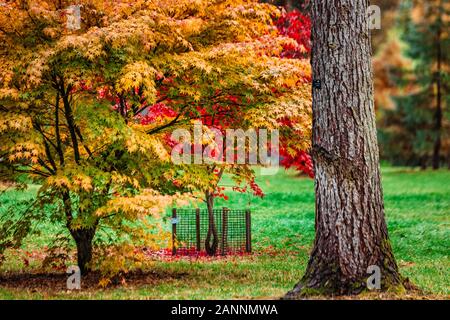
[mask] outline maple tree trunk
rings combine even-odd
[[[379,160],[374,111],[370,37],[365,11],[368,6],[368,0],[322,0],[312,2],[312,27],[313,111],[313,133],[312,154],[314,163],[316,203],[315,239],[309,262],[304,276],[286,298],[294,298],[310,294],[355,294],[365,289],[368,276],[367,268],[373,264],[381,269],[381,289],[400,286],[402,281],[392,251],[385,222],[383,198],[380,180]]]
[[[211,256],[216,254],[218,246],[218,237],[217,228],[214,220],[214,216],[213,207],[214,197],[212,193],[208,192],[205,193],[208,213],[208,229],[207,236],[205,242],[205,249],[207,253],[207,254]]]
[[[78,265],[82,275],[86,274],[90,271],[89,264],[92,258],[93,240],[97,228],[93,227],[91,228],[85,228],[74,230],[70,230],[71,233],[76,243],[77,249],[77,257]]]
[[[98,223],[98,219],[91,227],[77,228],[73,228],[72,225],[73,218],[72,211],[72,205],[70,195],[68,191],[62,192],[62,197],[66,219],[66,225],[70,233],[75,241],[77,248],[77,263],[80,269],[81,274],[86,274],[90,271],[89,264],[92,259],[93,239],[95,235]]]

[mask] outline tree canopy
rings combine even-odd
[[[241,0],[153,1],[128,0],[118,1],[80,1],[81,19],[80,28],[72,29],[68,23],[67,1],[52,1],[2,0],[0,10],[0,174],[8,179],[29,178],[41,185],[35,205],[54,205],[55,209],[51,219],[59,221],[67,228],[77,244],[79,266],[86,272],[92,259],[92,241],[99,227],[112,231],[115,243],[127,248],[128,256],[137,257],[130,245],[152,246],[158,238],[155,234],[163,234],[148,217],[156,215],[173,201],[199,191],[214,191],[216,173],[202,166],[174,164],[170,158],[170,132],[177,128],[192,128],[192,120],[215,119],[212,124],[219,128],[231,127],[279,129],[286,150],[292,154],[309,149],[311,115],[310,80],[310,67],[307,60],[282,58],[284,47],[298,47],[298,42],[279,34],[272,20],[281,14],[273,5]],[[1,248],[18,244],[27,233],[29,224],[9,219],[2,224],[7,235],[0,244]],[[253,168],[239,169],[231,164],[228,169],[239,177],[235,181],[253,181]],[[45,219],[41,213],[27,215],[26,221]],[[126,263],[121,259],[111,269],[125,267]],[[295,148],[289,147],[295,139]]]

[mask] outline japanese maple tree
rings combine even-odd
[[[10,246],[18,246],[29,231],[32,221],[39,222],[49,218],[65,228],[76,244],[79,268],[85,273],[93,267],[93,240],[99,229],[110,231],[110,237],[120,252],[104,254],[110,260],[102,266],[114,271],[130,269],[129,260],[139,262],[140,252],[135,248],[155,246],[162,232],[152,219],[183,194],[215,192],[217,172],[207,167],[173,163],[169,155],[171,148],[168,137],[175,128],[191,128],[191,121],[221,113],[222,119],[231,118],[239,119],[239,128],[281,128],[283,119],[298,119],[295,125],[282,130],[287,140],[292,129],[309,136],[311,107],[309,82],[310,66],[306,60],[281,58],[283,47],[296,45],[295,41],[279,34],[271,21],[279,12],[276,7],[254,1],[169,0],[145,1],[132,0],[112,1],[100,0],[80,1],[81,18],[79,30],[67,27],[69,1],[32,0],[13,0],[0,2],[0,172],[9,179],[17,179],[23,175],[40,185],[32,213],[24,215],[24,221],[9,217],[1,223],[0,252]],[[297,141],[297,149],[309,149],[309,139]],[[50,218],[39,208],[50,205],[54,209]],[[253,171],[239,169],[250,178]]]
[[[296,45],[288,44],[283,47],[282,57],[293,59],[309,59],[311,52],[311,21],[308,15],[305,15],[296,9],[290,12],[285,12],[277,19],[276,24],[280,34],[290,37],[296,41]],[[305,173],[311,177],[314,176],[312,160],[307,149],[296,143],[295,139],[291,139],[282,141],[280,153],[282,159],[280,164],[286,168],[292,167],[301,172]],[[286,118],[282,120],[284,126],[288,127],[295,130],[296,125],[305,121],[305,119],[298,119]],[[296,138],[309,140],[312,138],[307,133],[310,131],[296,130]],[[307,81],[311,82],[311,77],[307,77]]]

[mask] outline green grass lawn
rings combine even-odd
[[[79,292],[74,292],[34,286],[32,278],[28,287],[4,285],[0,282],[0,299],[21,298],[66,298],[149,299],[241,299],[278,298],[294,286],[304,271],[314,236],[314,204],[313,181],[307,178],[299,177],[293,172],[281,170],[276,176],[259,177],[259,182],[266,195],[263,199],[249,197],[242,194],[228,193],[230,199],[226,202],[218,201],[217,207],[241,208],[249,205],[252,210],[252,229],[254,254],[250,256],[200,260],[185,258],[172,261],[156,261],[138,281],[130,281],[123,285],[102,289],[92,286]],[[417,171],[389,167],[382,170],[386,212],[391,240],[402,273],[427,294],[448,298],[450,294],[450,245],[450,171]],[[23,270],[23,264],[17,261],[4,264],[0,269],[0,275],[22,272],[38,272],[38,263]],[[24,193],[9,191],[0,196],[0,215],[8,204],[33,194],[33,189]],[[57,231],[57,227],[48,224],[47,231],[41,236],[29,240],[26,245],[39,250]],[[61,276],[58,281],[65,285],[65,278]]]

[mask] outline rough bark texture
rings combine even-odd
[[[313,142],[312,153],[314,162],[316,202],[316,237],[305,275],[292,291],[288,293],[287,298],[295,298],[305,294],[354,294],[366,289],[367,267],[374,264],[380,267],[382,289],[396,287],[402,283],[388,238],[380,179],[379,156],[376,133],[374,110],[370,36],[365,12],[369,4],[367,0],[313,0],[311,15],[313,23],[312,35],[313,51],[312,56],[313,82]]]

